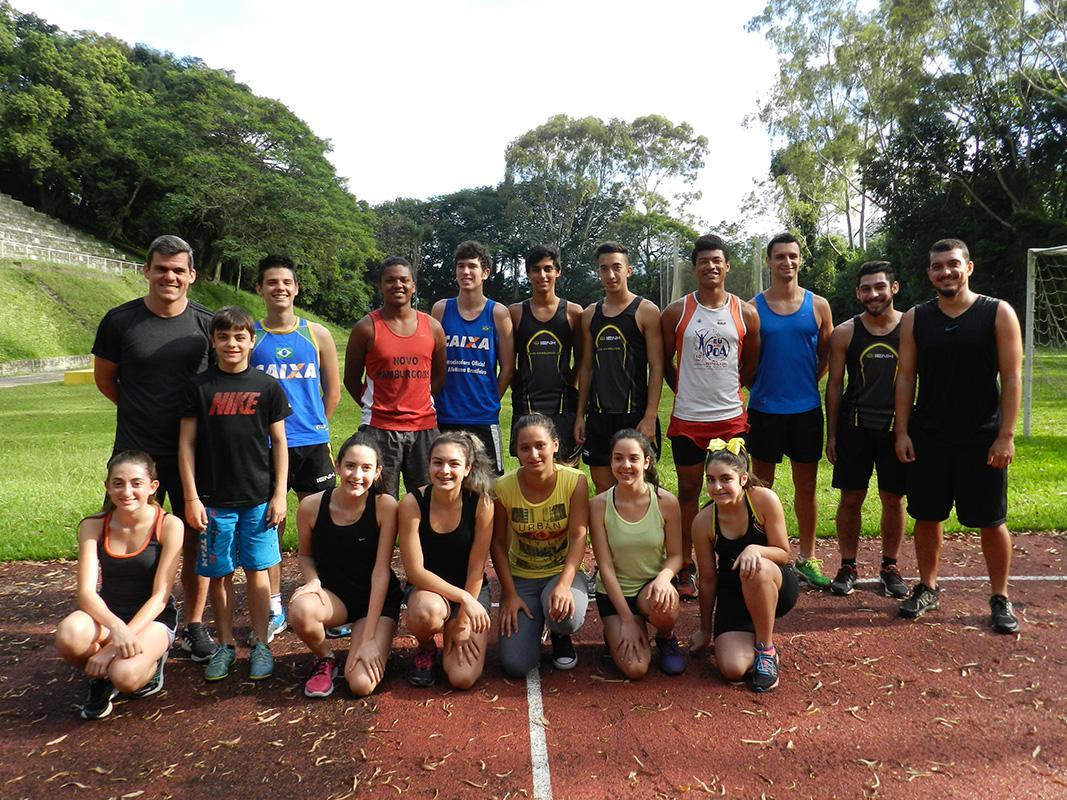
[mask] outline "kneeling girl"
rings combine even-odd
[[[654,452],[647,438],[635,429],[623,429],[615,434],[611,443],[611,469],[616,485],[593,498],[590,509],[591,537],[598,568],[596,600],[609,650],[616,665],[628,678],[637,679],[646,675],[652,658],[646,622],[655,627],[659,666],[666,675],[677,675],[685,671],[686,659],[673,632],[679,616],[679,594],[673,582],[682,562],[680,509],[677,497],[659,487]]]
[[[775,620],[795,606],[799,592],[796,574],[791,565],[785,521],[781,503],[772,490],[754,485],[742,439],[734,438],[727,443],[718,438],[709,444],[705,468],[708,492],[712,501],[693,521],[693,539],[700,579],[700,629],[691,641],[691,652],[698,652],[711,642],[719,669],[727,680],[739,681],[751,670],[750,685],[755,692],[769,691],[778,685],[779,657],[773,639]]]
[[[291,627],[317,658],[303,689],[307,697],[324,697],[332,694],[338,666],[326,637],[326,629],[352,623],[351,643],[344,667],[344,679],[357,697],[371,694],[382,679],[400,613],[401,595],[399,582],[390,565],[396,532],[397,500],[381,491],[381,452],[375,438],[361,431],[343,442],[335,464],[339,486],[303,498],[298,509],[299,563],[305,583],[292,595],[288,615]]]
[[[429,470],[431,483],[406,495],[399,505],[399,547],[408,582],[406,623],[419,645],[407,680],[415,686],[432,686],[436,679],[436,634],[443,634],[443,669],[452,687],[463,690],[473,685],[482,673],[490,624],[491,596],[484,571],[492,532],[493,509],[491,497],[495,475],[482,442],[464,430],[441,434],[431,446]]]
[[[56,647],[63,658],[83,670],[90,677],[88,695],[80,714],[85,719],[101,719],[111,714],[113,697],[120,691],[142,697],[157,693],[163,688],[163,666],[175,634],[177,611],[171,594],[184,539],[184,526],[179,518],[166,513],[153,499],[159,484],[153,459],[144,452],[126,451],[114,455],[107,465],[107,511],[81,520],[78,533],[79,547],[77,593],[79,608],[60,622],[56,634]]]

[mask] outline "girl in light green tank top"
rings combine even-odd
[[[679,596],[674,581],[682,562],[680,510],[677,498],[658,486],[654,452],[647,438],[636,430],[625,429],[615,434],[611,444],[611,469],[616,485],[592,499],[590,507],[590,534],[598,568],[596,602],[603,622],[605,639],[616,665],[630,679],[641,678],[647,671],[653,657],[647,629],[648,624],[654,626],[660,670],[669,675],[679,675],[686,667],[686,657],[679,647],[674,628],[679,616]]]

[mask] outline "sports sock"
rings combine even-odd
[[[282,613],[281,595],[280,594],[272,594],[270,597],[269,609],[272,616],[276,616]]]

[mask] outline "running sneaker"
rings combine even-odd
[[[858,571],[856,565],[848,565],[842,564],[830,585],[830,589],[833,594],[839,596],[846,596],[853,593],[855,585],[858,580]]]
[[[84,720],[96,720],[105,718],[111,714],[113,709],[112,699],[118,694],[111,681],[105,678],[89,679],[88,693],[86,699],[81,708],[80,715]]]
[[[279,613],[270,615],[268,619],[267,630],[267,637],[265,641],[268,644],[272,643],[276,635],[284,632],[287,628],[287,621],[285,611],[281,610]],[[250,649],[254,647],[256,638],[254,630],[249,632],[247,644]]]
[[[578,662],[578,657],[571,638],[569,635],[559,635],[552,633],[550,635],[551,645],[552,663],[555,668],[559,670],[569,670],[574,668]]]
[[[129,696],[138,699],[154,695],[162,690],[164,683],[164,665],[167,659],[166,653],[157,662],[156,669],[152,677],[146,684],[136,691]]]
[[[435,667],[437,647],[432,637],[427,644],[418,646],[412,666],[408,672],[407,679],[410,684],[419,687],[432,687],[436,680]]]
[[[682,566],[677,575],[677,586],[680,599],[685,600],[691,600],[698,598],[698,589],[696,581],[696,566],[691,562]]]
[[[940,588],[932,589],[920,582],[914,586],[910,596],[901,603],[899,610],[899,617],[915,619],[920,617],[928,611],[939,609]]]
[[[798,573],[798,577],[806,582],[812,587],[820,589],[825,589],[831,585],[831,579],[826,576],[822,570],[823,562],[815,557],[811,557],[807,559],[798,559],[795,563],[795,567]]]
[[[909,590],[896,564],[891,564],[881,569],[879,578],[884,594],[895,599],[902,599],[908,596]]]
[[[218,645],[212,638],[208,630],[201,622],[187,624],[179,639],[180,648],[189,653],[192,660],[199,663],[207,662],[214,653]]]
[[[325,634],[327,638],[342,638],[351,636],[352,626],[348,624],[335,627],[330,627],[326,628]]]
[[[779,657],[774,646],[767,647],[758,641],[755,646],[755,655],[751,677],[751,688],[757,692],[766,692],[774,689],[779,684]]]
[[[1020,628],[1018,620],[1014,612],[1013,604],[1005,595],[994,594],[990,597],[991,619],[993,630],[998,633],[1007,634],[1018,632]]]
[[[304,693],[307,697],[316,698],[328,697],[334,691],[334,681],[338,672],[337,661],[331,656],[317,658],[313,666],[311,673],[304,686]]]
[[[234,645],[220,644],[207,662],[204,675],[206,681],[217,681],[225,679],[228,675],[236,659],[236,650]]]
[[[273,673],[274,665],[273,657],[267,644],[261,641],[256,641],[250,651],[249,664],[249,679],[253,681],[263,680],[270,677]]]
[[[687,659],[679,644],[677,637],[672,634],[670,637],[656,637],[659,667],[664,674],[673,676],[682,674],[685,670],[687,665]]]

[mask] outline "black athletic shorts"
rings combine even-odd
[[[354,588],[343,591],[324,583],[324,588],[336,595],[344,605],[346,610],[345,625],[367,617],[370,595],[370,588],[360,591]],[[404,598],[398,581],[392,576],[389,584],[380,615],[399,622],[401,602]]]
[[[891,431],[870,430],[839,422],[836,432],[836,462],[833,468],[832,487],[846,491],[864,491],[868,489],[872,473],[876,468],[878,490],[898,495],[905,494],[906,467],[895,454],[895,434]]]
[[[587,466],[609,466],[611,457],[610,449],[613,436],[619,431],[625,429],[636,429],[644,414],[643,411],[631,414],[593,413],[588,414],[586,420],[586,437],[582,452],[583,460]],[[661,451],[662,442],[660,421],[657,416],[655,438],[652,444],[658,456]]]
[[[487,578],[483,581],[477,600],[483,607],[487,614],[492,614],[492,605],[491,594]],[[460,609],[460,604],[450,601],[446,599],[450,607],[450,611],[448,619],[452,620],[456,618]],[[417,588],[413,584],[407,583],[404,588],[403,593],[403,600],[406,605],[412,592]]]
[[[742,594],[732,592],[728,594],[718,593],[716,599],[713,627],[713,639],[724,633],[741,631],[755,634],[754,624]],[[799,597],[799,583],[796,572],[792,564],[779,567],[782,577],[775,614],[776,619],[782,617],[794,607]]]
[[[1007,469],[990,467],[987,463],[988,451],[995,438],[978,434],[975,441],[964,444],[945,441],[936,435],[913,428],[909,431],[915,454],[915,461],[908,465],[906,476],[907,512],[915,520],[938,522],[947,519],[954,504],[960,524],[970,528],[995,527],[1005,522],[1007,513]]]
[[[598,613],[602,620],[608,617],[618,615],[618,611],[612,602],[608,594],[597,591],[595,597]],[[638,598],[655,578],[653,578],[644,583],[634,595],[625,597],[628,606],[632,614],[643,617],[645,615],[640,610],[638,604]],[[671,580],[672,585],[677,587],[678,582],[676,577]]]
[[[312,493],[335,487],[335,468],[329,443],[318,444],[292,447],[288,448],[289,463],[288,480],[288,489],[301,493]]]
[[[822,456],[824,419],[822,408],[818,407],[809,411],[795,414],[771,414],[749,409],[748,418],[750,428],[747,440],[747,449],[756,460],[777,464],[782,461],[783,455],[798,463],[817,463]]]
[[[543,415],[552,420],[559,438],[559,449],[554,460],[558,463],[570,465],[576,464],[581,455],[581,447],[575,443],[573,432],[576,414],[572,413],[556,414],[547,413]],[[521,416],[513,417],[510,436],[509,449],[510,454],[517,457],[516,425]]]
[[[159,484],[155,497],[158,503],[162,506],[165,499],[169,499],[171,513],[184,521],[184,491],[178,468],[178,457],[174,456],[154,456]]]
[[[439,432],[456,431],[463,430],[475,436],[483,443],[495,473],[498,477],[503,475],[504,469],[503,451],[499,425],[467,425],[448,423],[439,423]]]

